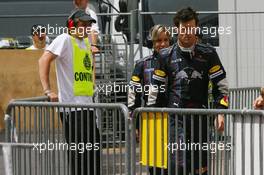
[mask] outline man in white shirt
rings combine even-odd
[[[89,0],[73,0],[73,4],[74,4],[76,8],[84,9],[88,15],[89,13],[91,17],[96,20],[97,23],[93,23],[91,27],[91,32],[90,37],[92,45],[92,52],[95,53],[99,52],[99,49],[96,47],[97,43],[98,35],[100,32],[99,33],[98,19],[95,12],[89,7]]]
[[[59,102],[80,104],[87,103],[93,103],[92,99],[94,86],[94,63],[90,44],[88,38],[87,30],[95,20],[83,10],[79,9],[75,9],[69,17],[67,21],[68,33],[62,34],[55,38],[53,42],[49,45],[39,60],[39,70],[40,78],[45,95],[49,97],[50,101],[55,101],[59,100]],[[60,111],[60,116],[65,128],[65,134],[66,140],[69,145],[73,143],[77,145],[86,145],[82,151],[78,150],[69,150],[69,162],[71,171],[70,175],[93,174],[99,174],[100,170],[99,131],[95,124],[95,115],[93,110],[66,109],[68,111]],[[58,91],[58,96],[50,87],[49,74],[51,62],[55,60],[56,66]],[[91,146],[92,144],[92,150],[87,150],[87,144]]]

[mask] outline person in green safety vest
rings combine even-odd
[[[57,36],[47,48],[39,60],[39,73],[44,93],[53,102],[57,101],[65,103],[72,103],[76,104],[93,103],[94,86],[95,78],[94,74],[95,70],[94,62],[90,44],[87,36],[92,23],[96,22],[91,16],[81,9],[75,9],[68,18],[67,23],[68,32]],[[77,108],[68,108],[64,109],[60,109],[60,115],[64,128],[66,141],[69,145],[76,144],[78,149],[78,150],[68,150],[71,175],[92,174],[100,174],[100,162],[99,139],[100,137],[98,128],[96,126],[96,119],[94,110],[89,109],[85,110],[81,110]],[[49,78],[49,73],[51,64],[55,59],[57,77],[58,95],[51,88]],[[79,150],[79,146],[84,145],[90,144],[89,149]]]

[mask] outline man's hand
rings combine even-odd
[[[260,96],[254,101],[253,105],[254,109],[259,109],[257,110],[262,109],[264,108],[264,100],[262,96]]]
[[[217,118],[215,118],[214,124],[215,122],[215,127],[219,132],[223,132],[224,130],[224,115],[222,114],[218,114]]]
[[[51,103],[52,102],[57,102],[58,100],[58,95],[57,94],[53,92],[49,92],[47,95]]]
[[[92,54],[94,54],[99,53],[99,49],[95,46],[91,46]]]

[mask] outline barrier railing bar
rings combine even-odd
[[[197,11],[198,14],[263,14],[264,12],[264,11]],[[178,12],[174,11],[172,12],[140,12],[141,15],[174,15]]]
[[[138,114],[139,113],[143,111],[146,112],[161,112],[174,113],[178,113],[182,115],[187,114],[194,114],[198,115],[193,117],[197,117],[199,115],[210,115],[221,114],[240,115],[257,115],[264,116],[264,111],[260,110],[246,110],[248,109],[240,110],[234,110],[228,109],[224,110],[218,109],[210,109],[202,110],[204,109],[180,108],[147,108],[141,107],[134,110],[133,116],[137,116]]]

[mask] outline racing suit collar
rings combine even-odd
[[[178,41],[177,43],[176,46],[177,44],[177,49],[181,52],[186,59],[189,58],[189,59],[193,59],[193,57],[195,54],[194,49],[195,51],[195,43],[192,47],[188,48],[185,48],[179,45]]]
[[[194,51],[195,45],[195,44],[192,46],[188,48],[187,48],[180,46],[178,42],[177,43],[178,46],[182,52],[189,52],[189,53]]]

